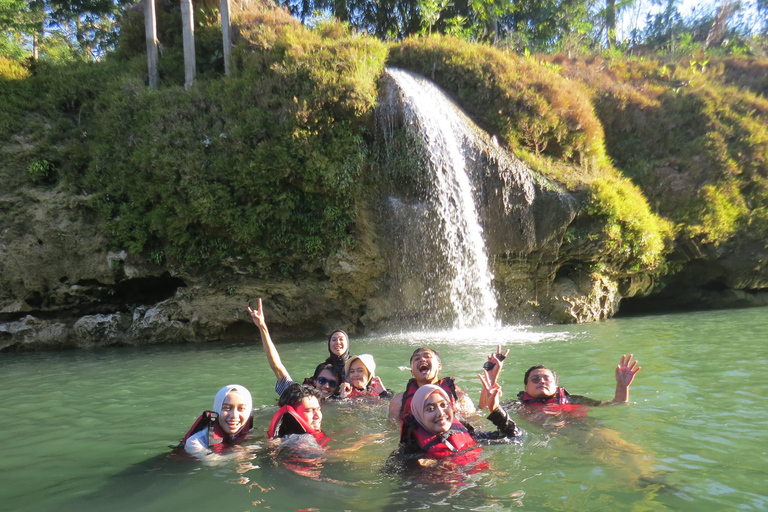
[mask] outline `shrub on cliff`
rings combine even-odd
[[[452,37],[432,36],[412,39],[391,46],[389,64],[405,68],[432,79],[451,95],[482,127],[497,135],[535,170],[564,185],[570,190],[584,197],[581,224],[591,224],[588,236],[601,245],[597,259],[613,263],[622,271],[654,271],[659,269],[672,231],[670,224],[652,212],[640,189],[619,174],[605,155],[603,128],[595,113],[589,91],[576,82],[567,80],[559,74],[559,67],[530,56],[519,56],[485,45],[472,44]],[[575,234],[571,233],[570,239],[576,244]]]
[[[302,263],[315,259],[352,240],[350,234],[357,179],[366,159],[365,119],[375,103],[375,82],[382,70],[386,49],[373,39],[342,36],[334,40],[295,24],[285,24],[276,32],[273,46],[243,46],[236,51],[236,76],[228,79],[201,80],[188,92],[179,86],[150,91],[134,79],[126,79],[98,99],[92,160],[82,182],[87,190],[98,191],[98,206],[116,243],[148,253],[155,259],[191,266],[229,264],[265,275],[275,271],[295,275]]]
[[[146,61],[143,55],[131,56],[126,46],[103,62],[41,67],[14,89],[19,107],[5,132],[26,140],[7,173],[28,176],[34,184],[49,185],[51,175],[60,178],[59,186],[89,196],[113,244],[173,266],[191,268],[229,266],[261,276],[279,273],[296,275],[304,262],[311,271],[323,257],[351,240],[357,180],[366,159],[365,126],[375,101],[376,81],[383,67],[387,49],[375,39],[350,36],[343,26],[331,24],[311,31],[296,23],[278,23],[270,29],[270,45],[257,45],[242,35],[235,50],[235,76],[224,78],[211,69],[186,92],[179,81],[166,80],[156,92],[145,87]],[[290,17],[276,9],[270,16],[281,20]],[[241,35],[257,28],[238,25]],[[11,142],[2,143],[5,152]]]
[[[764,63],[741,58],[721,59],[713,62],[691,59],[681,62],[615,58],[608,60],[597,58],[582,61],[560,58],[567,76],[584,81],[592,90],[597,112],[605,128],[608,152],[618,167],[640,185],[649,200],[660,212],[680,225],[682,236],[693,237],[715,245],[744,238],[763,239],[767,233],[764,220],[768,204],[768,103],[762,94],[765,90]]]

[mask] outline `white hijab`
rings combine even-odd
[[[375,372],[376,366],[373,356],[369,354],[360,354],[362,355],[354,356],[350,357],[345,364],[344,375],[348,377],[349,373],[349,369],[354,362],[358,359],[364,366],[368,372],[368,378],[365,384],[367,386],[375,376]]]
[[[217,393],[214,400],[213,409],[217,414],[221,415],[224,400],[229,393],[233,391],[237,392],[240,396],[241,400],[245,403],[249,418],[252,414],[253,406],[251,394],[245,387],[234,384],[230,384],[220,389]]]

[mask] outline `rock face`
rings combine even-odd
[[[427,169],[431,158],[408,126],[403,110],[403,93],[387,75],[381,83],[381,104],[376,126],[379,160],[371,162],[356,209],[355,245],[318,262],[306,262],[302,280],[259,280],[238,272],[197,273],[155,264],[142,256],[108,249],[108,243],[84,198],[49,188],[21,188],[0,197],[0,351],[97,347],[225,340],[257,340],[257,332],[244,308],[262,296],[273,338],[321,338],[339,327],[352,334],[371,330],[439,325],[447,319],[446,302],[451,298],[435,284],[450,278],[445,271],[429,274],[441,265],[440,238],[433,237],[437,219],[431,208],[435,189]],[[683,270],[662,280],[663,288],[651,277],[612,265],[596,241],[583,240],[563,242],[568,227],[583,221],[578,211],[578,200],[526,168],[524,164],[468,120],[461,143],[483,236],[496,300],[496,317],[505,323],[584,322],[610,318],[621,308],[641,310],[668,304],[726,306],[768,305],[768,251],[763,243],[748,241],[715,248],[691,242],[679,245],[674,255]]]
[[[214,277],[181,272],[176,269],[160,267],[139,256],[107,250],[105,240],[83,199],[70,196],[55,190],[24,189],[19,195],[1,198],[18,214],[4,216],[0,231],[0,350],[39,350],[246,339],[256,341],[258,334],[245,309],[247,305],[263,296],[269,324],[275,337],[321,337],[338,327],[354,333],[377,316],[366,315],[366,304],[383,270],[375,241],[375,231],[370,228],[365,210],[358,217],[359,242],[354,251],[341,251],[326,260],[310,279],[302,282],[284,281],[258,281],[239,276],[216,281]]]

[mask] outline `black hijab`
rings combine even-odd
[[[350,357],[349,350],[349,336],[344,330],[336,330],[329,335],[328,344],[329,356],[325,361],[334,367],[334,371],[340,374],[344,379],[344,371],[346,363]],[[340,356],[333,353],[330,348],[331,339],[335,333],[343,333],[347,341],[347,346],[345,352]]]

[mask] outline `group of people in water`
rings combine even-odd
[[[410,359],[411,378],[402,392],[393,396],[376,373],[376,364],[371,354],[350,355],[348,335],[342,329],[331,333],[328,342],[329,357],[315,368],[313,376],[300,383],[293,380],[284,365],[268,331],[260,298],[257,309],[247,309],[259,331],[264,352],[276,378],[275,391],[278,395],[278,408],[267,429],[269,439],[285,439],[291,436],[303,436],[322,448],[330,441],[322,430],[322,403],[328,400],[346,399],[389,400],[389,420],[400,426],[400,442],[395,454],[419,459],[438,460],[450,458],[457,463],[476,459],[481,443],[521,443],[522,432],[501,403],[502,390],[498,378],[509,350],[502,354],[500,348],[488,357],[479,378],[482,385],[478,406],[490,412],[487,419],[497,428],[493,431],[477,431],[464,419],[477,412],[473,402],[451,377],[441,377],[442,366],[439,354],[431,348],[416,348]],[[616,368],[616,390],[613,400],[604,402],[568,393],[559,383],[556,372],[542,365],[530,367],[524,375],[524,388],[510,407],[534,420],[555,415],[582,416],[586,407],[628,402],[630,387],[640,367],[631,355],[622,357]],[[246,439],[253,426],[253,403],[249,392],[244,386],[228,385],[220,389],[214,398],[213,409],[202,413],[180,443],[187,452],[198,455],[221,451]]]

